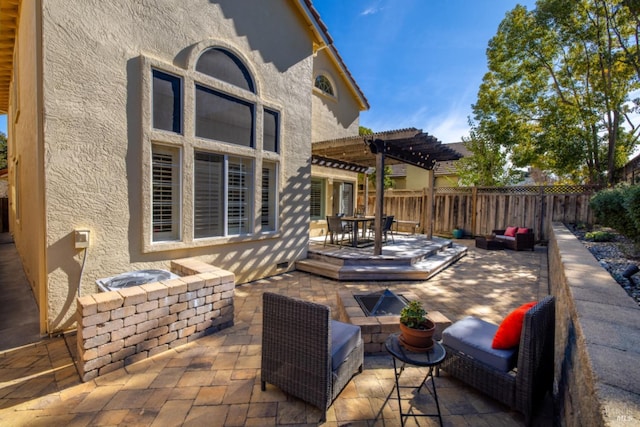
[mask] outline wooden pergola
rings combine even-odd
[[[463,156],[439,141],[433,136],[414,128],[410,128],[318,142],[312,144],[312,163],[324,166],[364,173],[373,167],[378,171],[384,171],[385,164],[392,164],[405,163],[427,170],[432,171],[437,162],[442,161],[458,160]],[[375,231],[374,255],[380,255],[382,250],[382,239],[381,235],[384,191],[383,184],[383,173],[376,173],[376,200],[374,225]],[[434,183],[432,178],[429,188],[431,195],[429,199],[433,201],[433,189]],[[432,217],[434,210],[430,208]]]

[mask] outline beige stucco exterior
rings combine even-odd
[[[327,77],[332,84],[334,91],[334,96],[326,95],[316,88],[313,88],[312,108],[313,116],[312,141],[314,142],[340,138],[358,135],[359,129],[359,109],[356,101],[347,87],[346,82],[340,79],[335,66],[326,50],[322,49],[316,53],[313,65],[313,79],[321,74]]]
[[[354,194],[353,205],[355,210],[357,208],[356,204],[357,192],[357,173],[314,165],[312,167],[312,177],[322,179],[324,186],[324,199],[323,204],[325,217],[337,214],[333,209],[334,203],[334,187],[342,183],[349,183],[353,184]],[[310,237],[324,236],[327,231],[327,223],[326,219],[319,219],[311,218],[309,226]]]
[[[160,0],[149,2],[125,0],[68,2],[62,0],[22,1],[15,51],[13,87],[8,115],[12,233],[40,307],[43,333],[72,328],[77,287],[83,295],[97,292],[96,279],[146,268],[168,268],[172,259],[194,257],[234,273],[238,284],[286,271],[306,253],[309,230],[309,196],[311,173],[311,141],[357,134],[359,110],[363,108],[354,95],[354,89],[326,53],[315,48],[322,45],[321,31],[312,27],[313,17],[305,13],[307,2],[284,1],[252,2],[196,0],[192,1]],[[254,218],[255,232],[248,235],[200,239],[193,237],[193,153],[196,148],[253,159],[257,171],[264,160],[278,164],[278,226],[275,232],[260,233],[259,220]],[[238,89],[200,76],[194,67],[200,52],[212,46],[224,47],[243,62],[256,82],[255,94],[240,94],[256,104],[256,147],[261,147],[262,106],[280,112],[280,152],[274,153],[197,138],[194,133],[193,83],[201,79],[234,95]],[[179,241],[153,243],[151,237],[151,146],[160,143],[181,150],[181,229]],[[151,69],[158,69],[180,76],[184,89],[184,132],[177,136],[151,128]],[[337,100],[326,101],[311,88],[317,68],[336,76]],[[88,250],[74,248],[75,229],[91,232]],[[253,214],[257,219],[260,211],[260,179],[255,178]]]

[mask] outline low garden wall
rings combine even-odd
[[[77,301],[77,333],[78,365],[81,378],[86,381],[112,371],[233,325],[233,300],[235,285],[234,274],[194,259],[172,261],[171,270],[182,277],[174,279],[80,297]]]
[[[554,375],[554,395],[558,419],[563,426],[616,426],[637,425],[640,421],[640,309],[636,303],[599,263],[577,238],[562,223],[553,223],[549,243],[549,277],[551,292],[556,298],[555,364]]]

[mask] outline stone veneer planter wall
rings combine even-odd
[[[555,365],[554,374],[554,394],[557,416],[563,426],[593,426],[636,425],[640,422],[640,309],[636,303],[620,286],[575,236],[562,223],[553,223],[550,237],[548,255],[551,293],[556,297]]]
[[[233,302],[235,279],[232,273],[194,259],[171,261],[171,270],[182,277],[174,279],[80,297],[77,301],[77,326],[78,369],[83,382],[96,377],[186,343],[190,341],[233,325]]]

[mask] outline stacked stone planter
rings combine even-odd
[[[77,340],[79,373],[84,382],[96,377],[186,343],[190,341],[233,325],[233,300],[235,285],[234,274],[194,259],[172,261],[171,270],[182,277],[174,279],[80,297],[77,302]]]

